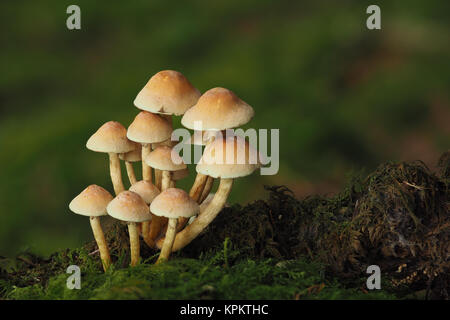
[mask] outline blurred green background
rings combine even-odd
[[[67,203],[89,184],[96,183],[112,191],[106,155],[89,151],[84,147],[88,137],[105,121],[116,120],[128,126],[138,112],[131,102],[153,73],[166,69],[179,70],[202,92],[216,86],[228,87],[255,108],[256,116],[247,127],[280,129],[280,170],[277,176],[253,176],[237,180],[229,202],[245,203],[264,196],[262,184],[287,184],[300,198],[315,193],[325,194],[339,191],[350,171],[365,169],[369,170],[385,160],[408,160],[421,159],[432,168],[441,153],[450,146],[449,48],[448,1],[288,1],[244,0],[172,2],[166,1],[2,1],[0,5],[1,22],[0,133],[0,255],[13,255],[26,248],[45,255],[59,248],[78,246],[92,237],[87,219],[70,213]],[[366,29],[366,7],[374,3],[381,7],[382,30]],[[81,8],[81,30],[70,31],[66,27],[66,7],[77,3]],[[192,178],[179,184],[186,189],[192,184]]]

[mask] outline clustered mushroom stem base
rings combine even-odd
[[[152,168],[146,164],[144,159],[146,158],[151,151],[151,144],[143,144],[142,147],[141,155],[142,163],[142,179],[146,181],[152,182]]]
[[[131,185],[135,184],[137,181],[133,166],[131,162],[125,161],[126,168],[128,177]]]
[[[132,266],[136,266],[138,264],[140,256],[140,249],[139,236],[136,223],[132,222],[128,222],[128,228],[130,240],[131,261],[130,265]]]
[[[160,255],[156,263],[160,263],[168,260],[170,255],[172,251],[172,247],[174,242],[178,220],[178,219],[174,218],[170,218],[169,220],[165,238],[161,251]]]
[[[196,177],[193,185],[190,190],[189,195],[192,199],[198,203],[203,191],[204,186],[207,181],[208,176],[200,173],[198,173]],[[179,231],[183,229],[187,223],[189,219],[188,218],[180,217],[178,220],[177,231]]]
[[[220,181],[219,187],[212,201],[208,205],[196,218],[193,222],[184,229],[178,233],[176,235],[174,243],[172,247],[172,252],[178,251],[190,243],[194,239],[210,224],[223,208],[230,193],[232,188],[233,179],[225,179],[221,178]],[[164,239],[160,239],[157,243],[157,245],[160,249],[163,244]]]
[[[90,223],[94,236],[96,242],[99,249],[101,259],[104,271],[107,271],[111,264],[111,260],[109,251],[102,228],[100,222],[100,218],[98,217],[90,217]]]
[[[122,179],[120,163],[120,160],[117,153],[109,153],[110,167],[110,174],[114,189],[116,196],[120,193],[125,190]]]

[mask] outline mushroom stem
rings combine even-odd
[[[209,194],[213,186],[214,180],[214,178],[209,176],[208,177],[204,187],[203,191],[199,199],[198,203],[201,204],[206,198]]]
[[[178,233],[176,235],[174,243],[172,247],[172,252],[178,251],[190,243],[194,239],[210,224],[223,208],[232,189],[233,179],[229,178],[227,179],[221,178],[218,189],[210,203],[196,218],[193,222],[184,229]],[[157,247],[161,248],[164,239],[160,239],[157,243]]]
[[[145,159],[151,151],[151,144],[142,144],[141,158],[142,162],[142,176],[143,180],[147,181],[152,182],[152,168],[146,164]],[[141,232],[145,241],[150,247],[153,246],[153,242],[149,242],[148,236],[150,229],[150,221],[146,221],[141,224]]]
[[[129,222],[128,224],[128,228],[130,240],[131,261],[130,265],[132,266],[136,266],[138,264],[140,256],[140,249],[139,236],[137,228],[137,224],[134,222]]]
[[[108,247],[105,238],[103,231],[101,226],[99,217],[90,217],[90,223],[98,248],[99,248],[100,256],[102,263],[104,271],[107,271],[111,264],[111,260]]]
[[[176,229],[178,221],[178,219],[174,218],[170,218],[169,220],[165,238],[161,251],[160,255],[156,263],[160,263],[168,260],[171,253],[176,233]]]
[[[155,169],[155,186],[159,189],[161,190],[162,184],[162,171],[157,169]]]
[[[114,189],[116,195],[125,190],[122,179],[120,163],[120,161],[117,153],[109,153],[110,167],[110,174]]]
[[[162,174],[161,191],[165,191],[166,189],[170,188],[171,176],[171,172],[163,169]]]
[[[176,186],[176,182],[172,180],[170,182],[170,188],[175,188]]]
[[[128,177],[131,185],[135,184],[137,181],[133,166],[131,162],[125,161],[125,164],[127,172]]]
[[[142,178],[147,181],[152,182],[152,168],[146,164],[145,160],[144,160],[151,151],[151,144],[142,144],[142,152],[141,156],[142,162]]]
[[[189,195],[192,199],[198,202],[202,194],[203,188],[207,180],[208,176],[200,173],[198,173],[196,177],[193,185],[190,190]],[[189,219],[184,217],[180,217],[178,221],[177,230],[178,231],[182,230],[187,223]]]

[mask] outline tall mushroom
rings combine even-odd
[[[165,191],[166,189],[170,188],[170,184],[172,180],[171,176],[172,172],[182,170],[187,168],[182,159],[178,154],[174,153],[172,155],[172,148],[165,146],[159,146],[154,150],[143,160],[150,166],[154,168],[162,171],[162,184],[161,191]],[[158,236],[160,232],[162,227],[167,220],[161,217],[154,217],[157,219],[153,219],[151,224],[150,229],[149,239],[154,241]]]
[[[186,110],[195,104],[201,95],[200,91],[193,86],[184,75],[177,71],[169,70],[164,70],[153,75],[141,91],[139,92],[134,101],[134,105],[138,108],[153,113],[157,113],[163,115],[171,124],[173,115],[177,116],[184,114]],[[159,187],[161,177],[159,171],[155,170],[155,177],[156,185]]]
[[[107,213],[106,208],[109,202],[113,200],[112,196],[108,191],[101,187],[93,184],[89,186],[85,189],[69,203],[69,207],[71,211],[77,214],[90,217],[90,223],[94,236],[96,242],[98,246],[103,267],[105,271],[108,269],[111,264],[111,260],[108,247],[105,238],[100,222],[100,217],[108,214]]]
[[[258,168],[260,167],[260,154],[253,148],[249,144],[245,139],[237,136],[217,139],[206,147],[205,151],[196,168],[197,172],[216,178],[220,178],[220,183],[214,197],[206,208],[200,212],[194,221],[176,235],[172,250],[176,251],[182,248],[188,244],[203,230],[211,223],[224,206],[232,188],[233,179],[249,175]],[[156,243],[159,248],[162,246],[163,238]]]
[[[120,165],[119,154],[128,152],[134,149],[135,147],[131,141],[127,139],[127,131],[123,125],[118,122],[110,121],[101,126],[88,140],[86,144],[87,148],[93,151],[98,152],[108,153],[110,162],[110,172],[111,178],[116,195],[125,190],[122,179]]]
[[[156,197],[153,201],[149,209],[156,215],[165,217],[169,219],[167,231],[160,255],[157,261],[159,263],[168,260],[171,252],[172,252],[172,246],[175,238],[177,222],[179,217],[183,217],[188,218],[198,213],[199,207],[197,203],[183,190],[175,188],[169,188]]]
[[[142,144],[142,164],[143,180],[152,182],[152,178],[151,167],[143,160],[151,153],[151,144],[159,143],[170,139],[172,128],[171,124],[165,119],[159,115],[145,111],[141,111],[135,118],[128,128],[127,137],[132,141]],[[144,239],[147,239],[148,234],[150,231],[150,223],[147,221],[142,224],[142,234],[144,235]]]
[[[134,168],[132,163],[141,161],[142,157],[141,158],[142,150],[142,145],[138,143],[134,143],[135,145],[135,149],[129,152],[125,153],[119,155],[119,159],[125,161],[125,164],[128,177],[131,185],[132,185],[138,181],[135,174]]]
[[[109,215],[119,220],[127,222],[130,240],[131,261],[130,265],[134,266],[138,264],[140,256],[140,249],[139,234],[137,228],[137,223],[147,221],[151,219],[149,208],[143,199],[138,194],[131,191],[123,191],[109,203],[106,209]]]

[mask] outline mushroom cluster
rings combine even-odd
[[[138,265],[140,257],[140,237],[148,247],[161,250],[157,263],[168,260],[172,252],[179,250],[190,243],[194,239],[210,224],[223,208],[230,193],[234,179],[249,175],[260,166],[260,155],[244,138],[231,134],[231,129],[241,126],[250,121],[254,114],[254,109],[226,88],[212,88],[202,95],[180,72],[169,70],[165,70],[154,74],[134,100],[134,105],[141,110],[127,129],[117,121],[106,122],[88,139],[86,147],[93,151],[107,153],[109,157],[110,176],[115,194],[115,198],[105,189],[96,185],[91,185],[73,199],[69,206],[70,210],[81,215],[89,216],[94,236],[98,246],[105,272],[111,264],[110,254],[100,222],[100,216],[107,215],[124,222],[128,225],[130,244],[131,266]],[[173,129],[172,116],[182,116],[181,122],[184,127],[195,131],[188,143],[205,146],[203,154],[196,167],[197,174],[189,193],[176,187],[176,182],[189,175],[188,167],[173,149],[175,143],[171,139]],[[130,185],[127,191],[123,182],[120,159],[124,161]],[[142,180],[137,179],[133,166],[135,162],[142,162]],[[220,179],[216,193],[210,193],[215,179]],[[203,125],[200,132],[195,125],[199,122]]]

